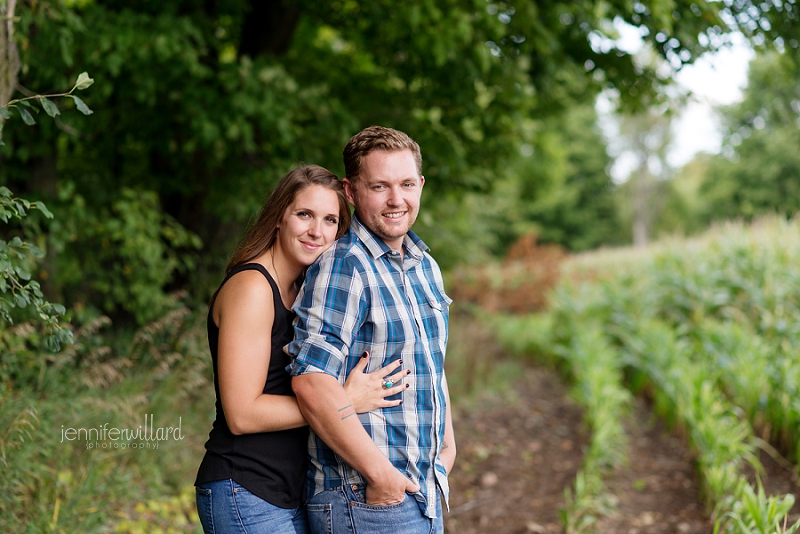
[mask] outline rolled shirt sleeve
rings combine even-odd
[[[331,249],[309,268],[304,284],[295,302],[294,310],[298,316],[295,322],[295,339],[285,349],[293,359],[288,369],[293,376],[321,372],[334,376],[343,384],[348,371],[346,363],[352,343],[353,332],[357,331],[362,323],[365,297],[363,281],[357,267],[348,258],[336,257]]]

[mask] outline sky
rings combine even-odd
[[[678,84],[692,92],[693,98],[673,124],[674,143],[668,154],[669,164],[675,169],[687,164],[698,152],[719,153],[722,135],[719,120],[713,110],[713,106],[728,105],[741,100],[747,79],[749,61],[754,57],[754,53],[741,35],[732,35],[732,45],[712,54],[707,52],[693,64],[685,67],[674,77]],[[616,26],[621,36],[616,45],[627,51],[634,52],[641,47],[642,42],[637,29],[623,23]],[[612,178],[617,182],[624,182],[634,167],[632,155],[623,153],[617,156],[611,171]],[[610,104],[601,97],[597,107],[601,117],[601,126],[613,144],[616,126],[609,118]]]
[[[734,45],[714,54],[706,54],[695,63],[682,69],[676,76],[676,81],[682,86],[690,89],[695,96],[694,101],[689,104],[674,125],[675,145],[669,155],[670,164],[675,167],[680,167],[689,161],[699,151],[719,153],[721,137],[718,121],[712,111],[712,106],[727,105],[742,100],[742,89],[746,86],[749,62],[754,56],[753,50],[745,44],[743,37],[735,40]]]

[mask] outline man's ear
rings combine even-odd
[[[425,177],[422,175],[420,175],[420,188],[422,188],[424,186],[425,182]]]
[[[343,184],[346,198],[353,206],[355,206],[354,197],[354,185],[349,178],[345,177],[343,180]]]

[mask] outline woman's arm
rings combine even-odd
[[[221,401],[229,428],[234,435],[291,429],[307,425],[294,396],[264,394],[263,389],[267,379],[271,348],[271,331],[274,320],[273,291],[266,279],[257,271],[243,271],[230,279],[218,293],[214,306],[214,319],[219,328],[218,359],[218,371]],[[364,373],[369,357],[363,356],[350,374],[344,387],[357,413],[365,413],[379,408],[397,406],[402,400],[385,400],[385,398],[400,393],[407,388],[403,381],[410,371],[404,370],[395,373],[401,362],[397,361],[371,373]],[[388,389],[383,389],[384,378],[391,375],[396,385]]]
[[[230,278],[221,289],[215,301],[213,317],[219,328],[218,359],[218,373],[221,402],[229,428],[234,435],[283,430],[300,427],[307,424],[299,409],[295,398],[290,396],[263,394],[269,368],[271,347],[271,331],[275,314],[272,288],[264,276],[257,271],[243,271]]]

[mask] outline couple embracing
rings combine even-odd
[[[343,181],[321,167],[310,165],[293,170],[282,179],[230,260],[226,277],[211,302],[207,322],[216,396],[216,417],[196,480],[198,513],[205,533],[424,534],[443,532],[442,503],[448,499],[448,477],[456,452],[444,364],[450,301],[444,290],[440,269],[421,240],[410,230],[417,216],[424,182],[419,146],[406,133],[374,125],[354,135],[343,150],[345,177]],[[349,203],[356,209],[351,219]]]

